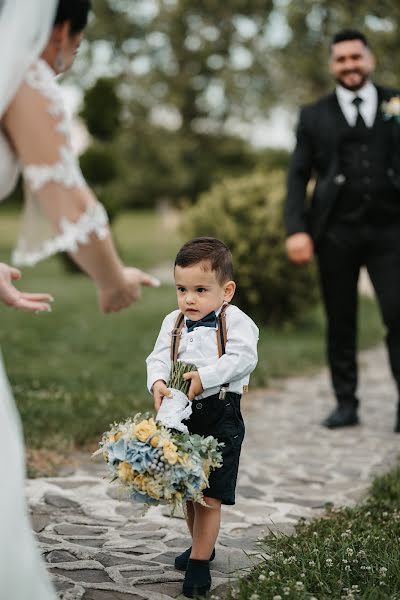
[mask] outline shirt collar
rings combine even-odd
[[[336,89],[336,93],[339,101],[345,104],[351,104],[355,97],[360,97],[364,102],[372,99],[377,93],[376,88],[372,82],[368,80],[363,87],[356,91],[349,90],[341,85],[337,85]]]

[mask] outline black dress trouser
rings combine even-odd
[[[393,224],[375,224],[363,225],[339,223],[333,223],[325,234],[317,249],[322,294],[327,318],[327,352],[334,391],[339,404],[357,404],[356,392],[357,382],[356,344],[357,338],[357,285],[361,266],[366,266],[375,291],[384,323],[387,331],[386,340],[392,373],[400,391],[400,219],[395,219]]]

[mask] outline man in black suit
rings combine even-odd
[[[363,33],[346,29],[335,36],[330,47],[330,67],[337,84],[335,92],[302,109],[297,132],[297,143],[289,169],[285,219],[288,257],[295,263],[307,263],[317,254],[322,293],[327,319],[327,352],[337,407],[322,424],[331,428],[358,424],[356,388],[357,382],[356,343],[357,321],[357,284],[361,266],[365,265],[375,290],[387,332],[386,339],[391,369],[400,394],[400,125],[395,115],[399,92],[374,85],[369,78],[376,63]],[[306,188],[311,177],[315,177],[315,186],[311,203],[307,202]],[[400,432],[400,407],[394,431]]]

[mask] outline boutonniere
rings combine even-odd
[[[383,114],[383,118],[386,120],[394,119],[398,123],[400,124],[400,96],[393,96],[387,101],[383,101],[381,106]]]

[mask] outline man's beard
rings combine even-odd
[[[355,71],[347,72],[346,75],[350,73],[356,73],[361,76],[361,78],[360,82],[356,85],[348,86],[342,78],[343,77],[343,78],[346,76],[339,77],[336,78],[337,83],[341,85],[343,87],[351,91],[356,91],[362,88],[368,80],[369,78],[369,74],[363,73],[362,74],[359,70]]]

